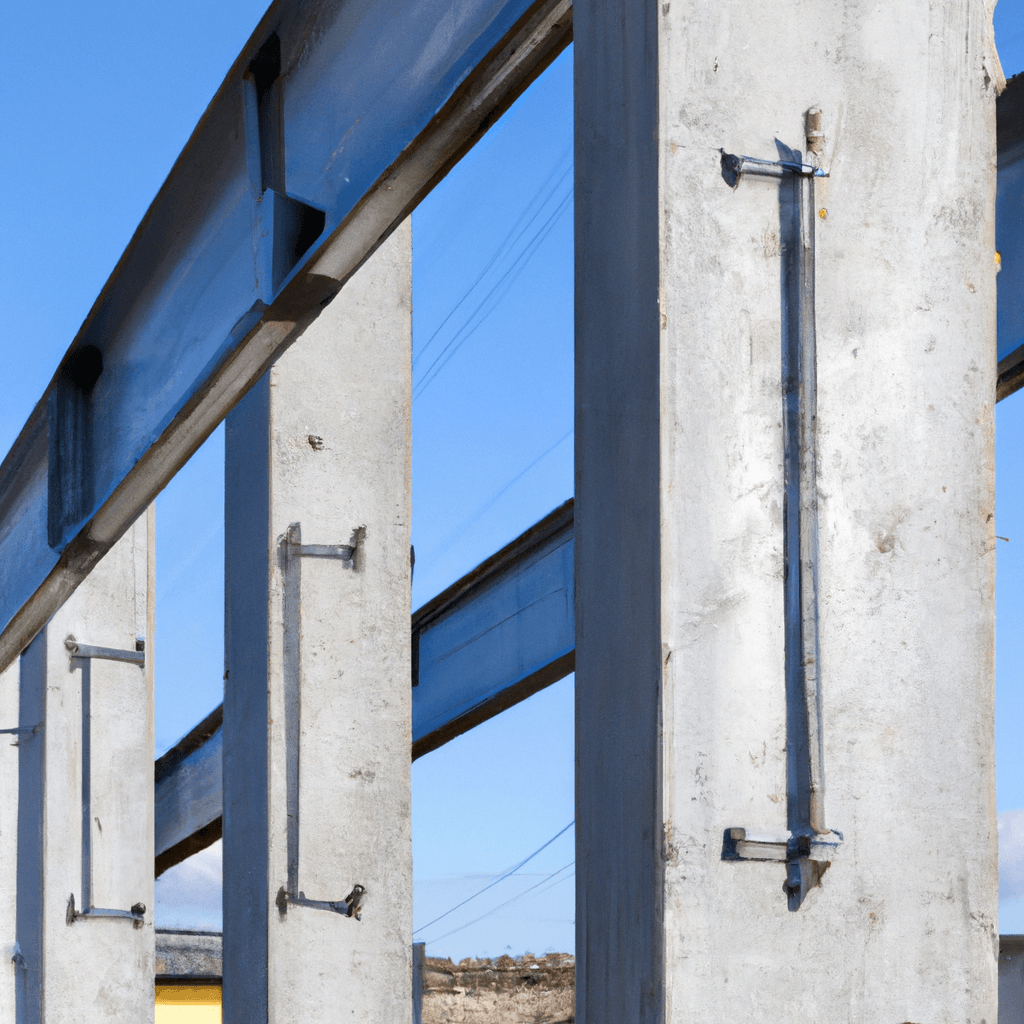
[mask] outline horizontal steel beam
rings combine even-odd
[[[413,759],[429,752],[573,671],[575,658],[573,562],[573,503],[571,499],[420,609],[412,616],[413,668]],[[157,875],[221,838],[223,707],[219,707],[156,762],[155,865]]]
[[[304,330],[379,244],[572,38],[571,0],[460,0],[456,10],[445,0],[275,0],[229,73],[142,222],[0,470],[0,671],[8,665],[266,369]]]
[[[413,758],[421,756],[571,672],[575,662],[575,624],[573,566],[573,501],[569,501],[413,614]]]
[[[999,254],[1000,270],[997,280],[998,300],[998,374],[997,399],[1001,399],[1024,386],[1024,76],[1018,76],[1009,82],[997,101],[997,152],[996,246]]]
[[[175,745],[155,762],[155,870],[157,875],[221,838],[222,790],[223,705],[220,705]]]

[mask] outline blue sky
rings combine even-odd
[[[414,215],[414,540],[417,552],[414,605],[419,605],[569,496],[572,490],[572,333],[571,54],[565,54]],[[0,451],[9,447],[213,93],[265,9],[262,0],[137,5],[101,0],[95,4],[16,5],[7,13],[6,96],[3,125],[0,279],[5,390],[0,412]],[[417,926],[425,925],[557,834],[573,817],[572,679],[568,679],[416,763],[413,775]],[[165,749],[220,700],[223,608],[222,440],[220,430],[158,499],[157,746]],[[1000,404],[998,415],[998,532],[1012,540],[1000,545],[998,567],[998,799],[1007,843],[1002,931],[1024,931],[1024,677],[1014,657],[1024,609],[1024,529],[1016,529],[1017,510],[1024,508],[1024,473],[1014,464],[1024,429],[1024,396]],[[571,828],[514,876],[422,932],[432,955],[464,956],[574,948]],[[160,883],[162,923],[217,924],[218,872],[216,849]],[[1024,0],[1001,0],[996,12],[997,38],[1007,75],[1024,69]]]

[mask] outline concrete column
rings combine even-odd
[[[17,952],[15,941],[17,924],[18,768],[19,734],[6,732],[0,735],[0,937],[0,963],[10,965]],[[8,730],[18,728],[18,695],[20,672],[20,663],[16,661],[0,674],[0,729]],[[0,1023],[11,1024],[15,1021],[16,975],[12,965],[0,972]]]
[[[407,222],[378,250],[296,345],[288,351],[228,418],[226,442],[226,673],[224,717],[224,1020],[230,1024],[349,1021],[392,1022],[411,1019],[411,919],[410,752],[411,748],[410,571],[411,239]],[[327,906],[359,892],[365,890],[358,912],[351,917]]]
[[[18,1024],[80,1024],[154,1020],[153,845],[153,653],[138,651],[153,634],[152,509],[116,544],[24,652],[20,661],[17,793],[16,940],[13,969]]]
[[[1000,76],[991,45],[990,7],[980,0],[719,3],[580,0],[575,5],[577,336],[576,428],[578,1020],[586,1024],[668,1021],[771,1022],[802,1013],[823,1021],[996,1021],[997,886],[993,756],[993,409],[995,376],[994,83]],[[816,200],[817,448],[817,547],[802,564],[818,577],[818,658],[802,662],[787,635],[786,577],[802,563],[786,540],[782,353],[794,337],[796,257],[801,240],[793,180],[744,176],[733,189],[723,179],[720,150],[773,160],[805,157],[806,110],[823,110]],[[783,889],[807,833],[808,716],[793,679],[812,679],[819,679],[825,833],[813,839],[822,882],[794,902]],[[737,827],[776,842],[737,850]],[[773,852],[783,860],[738,859]]]

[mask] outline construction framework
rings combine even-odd
[[[0,877],[17,879],[1,924],[16,936],[0,1021],[146,1019],[153,975],[152,874],[225,837],[225,1021],[409,1020],[412,960],[408,761],[577,669],[578,1019],[589,1024],[678,1020],[775,1020],[793,1007],[851,1007],[836,1020],[995,1019],[995,835],[991,736],[992,406],[1024,383],[1022,103],[1019,82],[1000,99],[996,183],[996,90],[1002,84],[983,2],[914,0],[888,21],[861,3],[857,33],[830,11],[811,21],[778,2],[744,18],[670,3],[495,0],[445,0],[277,0],[251,35],[0,470],[0,693],[18,712],[15,754],[2,762]],[[408,610],[410,266],[409,211],[574,38],[576,106],[576,504],[564,505],[415,614]],[[221,421],[227,419],[226,703],[158,761],[152,788],[152,527],[142,513]],[[119,791],[125,764],[137,767],[126,792],[145,824],[141,840]],[[891,855],[907,838],[930,858],[926,872]],[[89,709],[100,696],[125,712],[116,728]],[[909,278],[878,274],[897,244]],[[323,419],[317,442],[302,448],[302,416]],[[943,938],[940,952],[908,930],[911,918]],[[771,935],[782,963],[766,963],[761,932]],[[830,765],[828,828],[817,812]],[[893,166],[884,182],[873,172],[883,151]],[[356,418],[339,414],[336,380]]]

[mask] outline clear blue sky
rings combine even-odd
[[[572,493],[571,55],[567,53],[414,215],[414,537],[417,553],[414,605],[419,605]],[[11,444],[221,79],[265,9],[262,0],[178,1],[161,5],[98,3],[13,6],[8,12],[0,215],[0,305],[5,388],[0,411],[0,452]],[[416,763],[413,773],[417,927],[429,921],[556,834],[573,817],[572,680],[568,680]],[[222,652],[222,443],[219,431],[158,500],[157,746],[164,750],[220,700]],[[573,949],[572,830],[511,879],[421,934],[435,956]],[[998,758],[1000,811],[1024,810],[1024,676],[1014,658],[1024,610],[1024,528],[1017,529],[1017,510],[1024,507],[1024,474],[1016,463],[1024,428],[1024,396],[1002,403],[998,415],[998,532],[1013,539],[999,549]],[[163,921],[205,921],[218,896],[210,858],[164,885]],[[1001,0],[996,13],[997,36],[1007,75],[1024,69],[1024,0]],[[1002,931],[1024,931],[1024,896],[1005,903]],[[536,884],[532,893],[476,923],[461,927]]]

